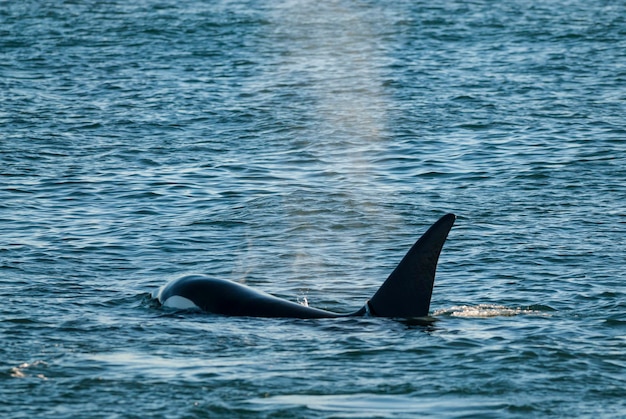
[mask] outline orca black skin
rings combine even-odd
[[[446,214],[433,224],[411,248],[398,265],[370,300],[358,311],[348,314],[343,314],[312,308],[288,301],[228,280],[217,279],[202,275],[192,275],[179,278],[167,284],[159,290],[156,297],[162,305],[177,308],[197,308],[210,313],[232,316],[300,318],[330,318],[369,315],[382,317],[405,318],[423,317],[428,315],[438,259],[443,245],[456,218],[454,214]]]

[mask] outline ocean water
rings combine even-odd
[[[0,1],[0,416],[8,418],[377,417],[624,417],[626,402],[626,2],[614,0],[411,1],[351,0],[317,1],[23,0]],[[431,309],[435,322],[427,326],[380,318],[308,320],[233,318],[161,309],[149,294],[172,278],[191,273],[203,273],[241,282],[288,299],[335,311],[355,311],[370,297],[421,233],[446,211],[459,216],[441,255]]]

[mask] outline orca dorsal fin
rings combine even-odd
[[[437,264],[439,256],[448,234],[454,223],[456,218],[455,214],[446,214],[433,224],[411,248],[398,265],[374,295],[367,303],[372,315],[383,317],[394,317],[401,318],[422,317],[428,315],[433,288]]]

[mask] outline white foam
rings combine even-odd
[[[164,286],[163,286],[156,289],[151,293],[151,297],[154,299],[159,299],[160,301],[160,296],[162,289],[163,291]]]
[[[165,307],[181,310],[198,309],[200,308],[192,301],[184,297],[175,295],[170,297],[161,304]]]
[[[522,314],[534,314],[539,313],[534,310],[519,308],[511,308],[499,305],[483,304],[475,306],[456,306],[446,309],[439,310],[434,313],[434,315],[448,315],[454,317],[481,318],[495,317],[506,316],[504,317],[515,316]]]

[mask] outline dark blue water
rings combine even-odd
[[[118,2],[24,0],[0,3],[0,416],[16,418],[47,417],[620,417],[626,409],[626,4],[621,1],[367,1],[273,2],[143,0]],[[318,320],[228,318],[163,310],[149,297],[152,290],[186,273],[204,273],[237,281],[292,300],[335,311],[355,311],[371,296],[417,237],[446,211],[459,215],[441,256],[431,311],[437,322],[427,327],[379,318]]]

